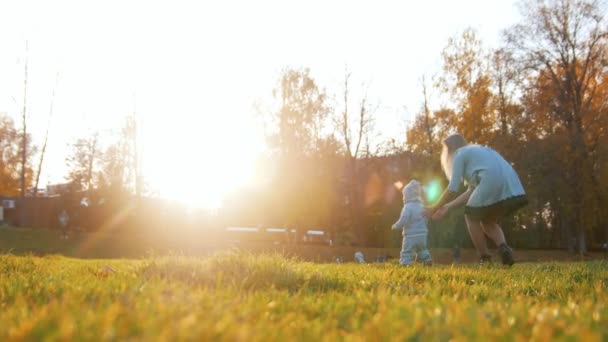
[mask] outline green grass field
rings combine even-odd
[[[472,265],[403,268],[395,264],[316,264],[289,259],[276,255],[255,255],[238,252],[225,252],[207,258],[161,257],[133,260],[86,260],[52,256],[39,257],[31,256],[0,255],[0,340],[240,340],[244,341],[295,340],[489,340],[604,340],[608,339],[608,262],[516,264],[511,270],[498,267],[481,268]]]

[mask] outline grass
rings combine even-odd
[[[255,255],[242,252],[223,252],[210,257],[198,258],[175,256],[140,259],[86,260],[54,256],[17,256],[9,254],[0,255],[0,340],[244,340],[249,341],[290,340],[326,341],[343,340],[514,340],[608,340],[608,262],[516,264],[511,270],[494,267],[480,269],[474,265],[403,268],[394,263],[374,264],[317,264],[290,259],[277,255]]]
[[[395,259],[399,257],[400,248],[368,248],[341,246],[303,245],[283,244],[276,245],[271,242],[249,241],[244,240],[236,243],[221,235],[210,235],[203,231],[185,231],[175,227],[169,227],[163,231],[146,230],[137,232],[103,231],[99,232],[70,232],[70,239],[62,239],[62,233],[57,230],[20,228],[0,226],[0,254],[26,255],[31,254],[40,256],[58,254],[70,257],[95,259],[110,258],[140,258],[152,255],[157,256],[175,254],[194,256],[208,256],[217,252],[237,247],[241,249],[258,253],[279,253],[308,260],[332,262],[338,257],[352,261],[355,251],[362,251],[369,262],[381,256]],[[523,250],[515,249],[516,262],[563,261],[587,261],[608,259],[608,254],[599,252],[591,252],[583,257],[561,250]],[[436,264],[451,264],[453,260],[453,252],[451,248],[431,248],[433,260]],[[464,262],[474,262],[479,259],[475,249],[462,249],[460,259]],[[500,258],[495,256],[496,261]]]
[[[164,234],[137,234],[114,231],[109,231],[90,233],[71,231],[69,239],[63,239],[60,230],[42,229],[18,228],[7,226],[0,226],[0,253],[9,252],[16,255],[31,254],[41,255],[58,254],[77,257],[92,258],[141,257],[152,253],[165,253],[169,250],[193,250],[195,245],[199,245],[202,239],[198,236],[183,234],[170,234],[170,231]]]

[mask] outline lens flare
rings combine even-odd
[[[441,185],[439,181],[437,180],[433,180],[423,187],[426,195],[426,198],[429,203],[433,203],[438,200],[439,197],[441,193]]]
[[[400,181],[398,181],[394,183],[394,185],[398,190],[402,190],[404,186],[404,184]]]

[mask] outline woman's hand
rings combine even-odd
[[[448,212],[449,210],[449,206],[447,205],[443,205],[437,210],[435,212],[432,217],[432,220],[437,221],[443,219]]]
[[[435,212],[435,208],[431,207],[426,207],[423,213],[423,216],[427,219],[431,219],[433,216]]]

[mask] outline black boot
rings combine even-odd
[[[492,263],[491,256],[492,255],[482,255],[480,258],[479,265],[482,266],[490,265]]]
[[[504,243],[499,246],[499,252],[501,256],[502,262],[503,265],[508,266],[512,266],[515,262],[513,257],[512,250],[506,243]]]

